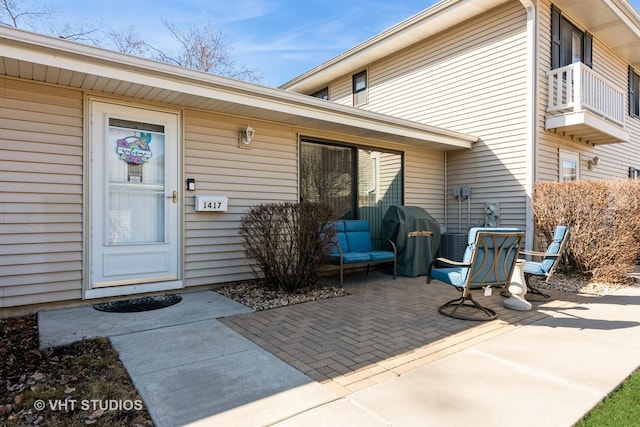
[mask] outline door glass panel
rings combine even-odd
[[[303,142],[301,153],[301,198],[305,201],[326,203],[334,207],[337,217],[344,219],[351,219],[356,216],[353,210],[352,163],[352,152],[350,148],[328,145]]]
[[[574,31],[572,33],[572,42],[571,46],[572,52],[572,63],[577,63],[582,62],[582,50],[583,38],[582,34]]]
[[[378,249],[384,248],[384,244],[381,240],[381,228],[384,215],[391,205],[403,205],[403,186],[402,171],[403,159],[401,154],[354,147],[337,146],[323,143],[301,142],[301,164],[300,187],[302,200],[327,203],[332,206],[340,219],[368,219],[374,245]]]
[[[397,153],[384,152],[368,149],[358,149],[358,211],[359,219],[368,219],[375,249],[381,249],[385,248],[385,242],[381,240],[383,219],[389,207],[393,205],[402,205],[402,156]]]
[[[110,118],[109,122],[106,146],[106,160],[108,195],[105,216],[105,242],[109,245],[122,245],[148,243],[165,243],[165,138],[163,126],[128,121]]]

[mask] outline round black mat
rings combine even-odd
[[[168,307],[178,303],[182,300],[182,297],[178,295],[162,295],[160,296],[154,296],[125,300],[115,301],[97,304],[93,306],[96,310],[107,312],[124,313],[139,312],[153,310]]]

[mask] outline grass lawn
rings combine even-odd
[[[574,427],[616,427],[637,426],[640,422],[640,370],[637,370],[614,392],[607,397],[579,422]]]

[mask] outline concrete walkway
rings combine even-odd
[[[451,287],[436,283],[424,286],[424,278],[349,277],[348,296],[259,312],[255,312],[210,290],[184,294],[180,304],[154,311],[122,314],[97,312],[91,306],[38,313],[41,347],[58,346],[94,336],[108,336],[114,345],[157,426],[430,426],[465,426],[479,424],[495,426],[571,426],[640,366],[640,287],[631,287],[600,298],[554,293],[554,301],[535,305],[531,312],[519,312],[505,309],[498,294],[481,300],[498,312],[498,320],[480,323],[460,321],[437,314],[436,306],[457,294]]]

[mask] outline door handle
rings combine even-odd
[[[177,204],[177,192],[178,191],[174,190],[171,196],[170,196],[165,197],[168,199],[172,199],[173,203],[176,204]]]

